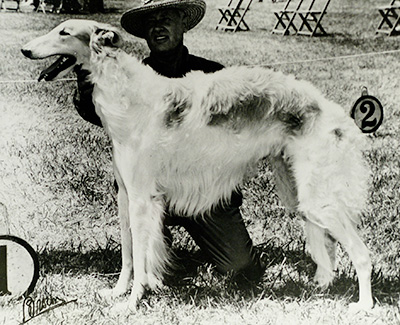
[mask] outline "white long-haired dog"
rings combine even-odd
[[[55,65],[42,76],[47,80],[54,79],[79,64],[91,72],[91,79],[95,85],[93,95],[97,113],[112,141],[115,176],[119,186],[118,203],[121,220],[122,254],[122,270],[115,288],[110,293],[115,297],[128,291],[133,271],[134,279],[129,305],[133,310],[147,286],[155,289],[161,282],[168,256],[163,234],[163,214],[167,206],[181,215],[201,215],[220,201],[224,201],[243,180],[249,167],[264,156],[281,157],[282,152],[294,178],[297,191],[297,208],[306,218],[306,232],[312,257],[317,264],[316,279],[320,285],[327,286],[333,277],[336,240],[344,247],[355,267],[359,282],[359,301],[354,307],[367,309],[373,306],[370,281],[371,263],[368,250],[356,232],[355,227],[366,201],[369,171],[363,161],[360,142],[362,138],[360,131],[342,108],[327,99],[309,83],[263,68],[233,67],[211,74],[193,72],[180,79],[168,79],[159,75],[119,48],[120,36],[114,27],[87,20],[68,20],[49,33],[30,42],[21,50],[30,59],[39,59],[54,55],[62,55],[61,65]]]

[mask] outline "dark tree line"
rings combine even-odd
[[[50,10],[54,12],[77,13],[85,13],[83,12],[92,13],[104,12],[104,0],[45,0],[46,10]],[[34,6],[36,10],[40,4],[40,0],[34,0]],[[39,7],[39,12],[41,9]]]

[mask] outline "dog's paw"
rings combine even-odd
[[[159,278],[152,274],[148,274],[147,277],[147,283],[148,287],[152,290],[161,289],[163,286],[163,282]]]
[[[350,303],[349,306],[349,312],[353,314],[360,312],[366,312],[370,311],[373,307],[373,301],[360,301],[356,303]]]
[[[135,285],[134,283],[129,299],[129,306],[137,305],[139,301],[140,301],[144,294],[145,289],[144,285],[140,283],[136,283]]]
[[[124,316],[128,317],[131,314],[136,312],[137,310],[137,305],[133,306],[130,305],[129,301],[122,301],[124,302],[118,301],[120,302],[117,302],[112,306],[110,310],[111,314],[120,316]]]
[[[143,296],[145,290],[143,285],[139,284],[133,287],[130,295],[128,300],[123,302],[116,303],[114,307],[112,308],[114,313],[117,313],[121,315],[127,314],[134,313],[137,311],[139,303]]]
[[[326,289],[330,284],[333,279],[334,275],[333,273],[319,267],[318,267],[314,277],[314,281],[317,285],[319,287],[323,289]]]
[[[111,289],[110,288],[106,288],[99,291],[99,295],[104,298],[107,299],[114,299],[123,295],[127,292],[127,290],[123,288],[120,288],[116,287]]]

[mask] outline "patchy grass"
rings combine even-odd
[[[263,281],[257,284],[236,284],[230,276],[222,276],[216,273],[183,230],[174,229],[174,245],[179,267],[173,275],[167,277],[165,288],[156,293],[147,293],[136,314],[120,315],[114,311],[114,303],[98,297],[98,290],[115,284],[120,268],[119,231],[112,171],[110,144],[102,130],[83,121],[73,109],[72,98],[76,86],[74,81],[43,83],[13,81],[36,79],[49,60],[33,62],[20,55],[20,47],[29,40],[44,33],[69,16],[34,13],[0,13],[1,47],[0,56],[0,80],[11,83],[0,83],[0,203],[7,209],[11,233],[27,240],[38,252],[41,266],[39,282],[32,296],[36,299],[46,294],[77,301],[37,317],[28,323],[35,324],[209,324],[400,324],[400,281],[398,272],[400,265],[399,213],[400,193],[399,177],[400,101],[400,54],[378,55],[349,59],[295,63],[303,60],[400,49],[399,37],[388,38],[374,35],[379,16],[374,6],[388,2],[367,0],[332,1],[323,23],[330,36],[320,38],[286,37],[269,34],[275,21],[272,12],[283,4],[254,1],[246,19],[252,31],[233,34],[215,31],[214,27],[219,17],[215,5],[226,1],[219,0],[209,4],[207,15],[200,25],[186,35],[186,43],[192,53],[216,60],[226,65],[255,64],[267,65],[313,82],[329,97],[349,110],[364,86],[382,101],[385,111],[385,122],[375,135],[369,136],[365,156],[373,172],[369,204],[359,231],[371,251],[374,265],[373,290],[377,305],[371,312],[352,315],[347,310],[348,303],[357,299],[358,291],[354,271],[346,255],[339,249],[337,278],[327,291],[320,291],[313,286],[312,277],[315,267],[305,250],[301,220],[286,213],[273,191],[274,185],[265,162],[260,163],[260,174],[243,187],[245,198],[243,214],[252,237],[268,266]],[[11,324],[22,321],[22,301],[3,297],[0,301],[0,324]],[[141,57],[148,53],[144,42],[128,36],[127,50]],[[120,12],[110,14],[74,17],[94,19],[119,25]],[[0,233],[6,232],[5,209],[0,209]]]

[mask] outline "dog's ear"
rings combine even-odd
[[[97,35],[98,40],[100,40],[103,46],[116,47],[120,47],[123,41],[119,31],[118,30],[118,29],[112,26],[108,25],[100,25],[95,29],[94,34]]]
[[[96,53],[101,53],[104,49],[108,52],[113,49],[118,48],[122,45],[122,38],[116,28],[111,26],[97,26],[91,36],[90,44],[90,48]]]

